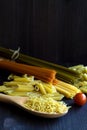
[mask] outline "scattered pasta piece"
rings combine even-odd
[[[64,95],[59,93],[56,88],[52,83],[46,83],[40,80],[37,80],[33,77],[35,76],[27,76],[26,74],[22,76],[19,76],[11,74],[12,75],[8,76],[8,81],[4,82],[2,86],[0,86],[0,92],[2,92],[9,95],[14,96],[27,96],[31,95],[31,93],[36,95],[36,92],[38,97],[38,95],[43,96],[47,98],[50,97],[56,100],[62,100],[64,96]]]

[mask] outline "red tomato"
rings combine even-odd
[[[87,98],[85,94],[83,93],[77,93],[74,98],[74,102],[78,105],[80,106],[84,105],[87,101]]]

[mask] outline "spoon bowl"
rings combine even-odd
[[[63,116],[68,113],[68,110],[67,110],[62,113],[53,113],[41,112],[30,109],[26,107],[25,107],[24,103],[29,99],[29,97],[25,97],[15,96],[11,96],[3,94],[0,94],[0,101],[13,104],[19,107],[32,114],[38,116],[46,118],[57,118]]]

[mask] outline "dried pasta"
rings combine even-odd
[[[2,92],[9,95],[14,96],[28,96],[32,94],[30,93],[35,94],[37,93],[37,95],[43,96],[47,98],[50,97],[56,100],[62,100],[64,96],[64,95],[59,93],[56,88],[55,86],[50,83],[46,83],[41,81],[42,80],[37,80],[33,77],[35,76],[27,76],[26,74],[22,76],[19,76],[11,74],[8,78],[8,81],[4,82],[2,86],[0,86],[0,92]]]
[[[59,101],[63,99],[64,95],[59,93],[56,88],[55,86],[50,83],[46,83],[41,81],[42,80],[38,80],[34,79],[34,76],[29,76],[25,75],[21,76],[13,75],[11,75],[7,78],[10,80],[6,82],[5,81],[1,87],[0,85],[0,92],[2,92],[11,96],[25,96],[29,97],[26,103],[24,103],[25,107],[29,109],[41,112],[50,113],[63,113],[67,112],[70,107],[68,107],[63,101]]]
[[[24,104],[26,108],[33,110],[40,111],[38,112],[52,113],[64,113],[66,110],[67,112],[70,107],[66,107],[68,106],[62,101],[55,101],[55,100],[51,98],[41,97],[36,97],[36,98],[32,96],[33,97],[30,96],[28,101]]]
[[[69,69],[71,69],[80,73],[81,74],[81,78],[78,82],[74,82],[74,85],[82,91],[82,92],[87,94],[87,66],[82,65],[84,64],[80,64],[78,65],[69,67]]]

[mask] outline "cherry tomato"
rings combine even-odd
[[[84,105],[87,101],[87,98],[85,94],[83,93],[77,93],[74,98],[74,102],[78,105],[80,106]]]

